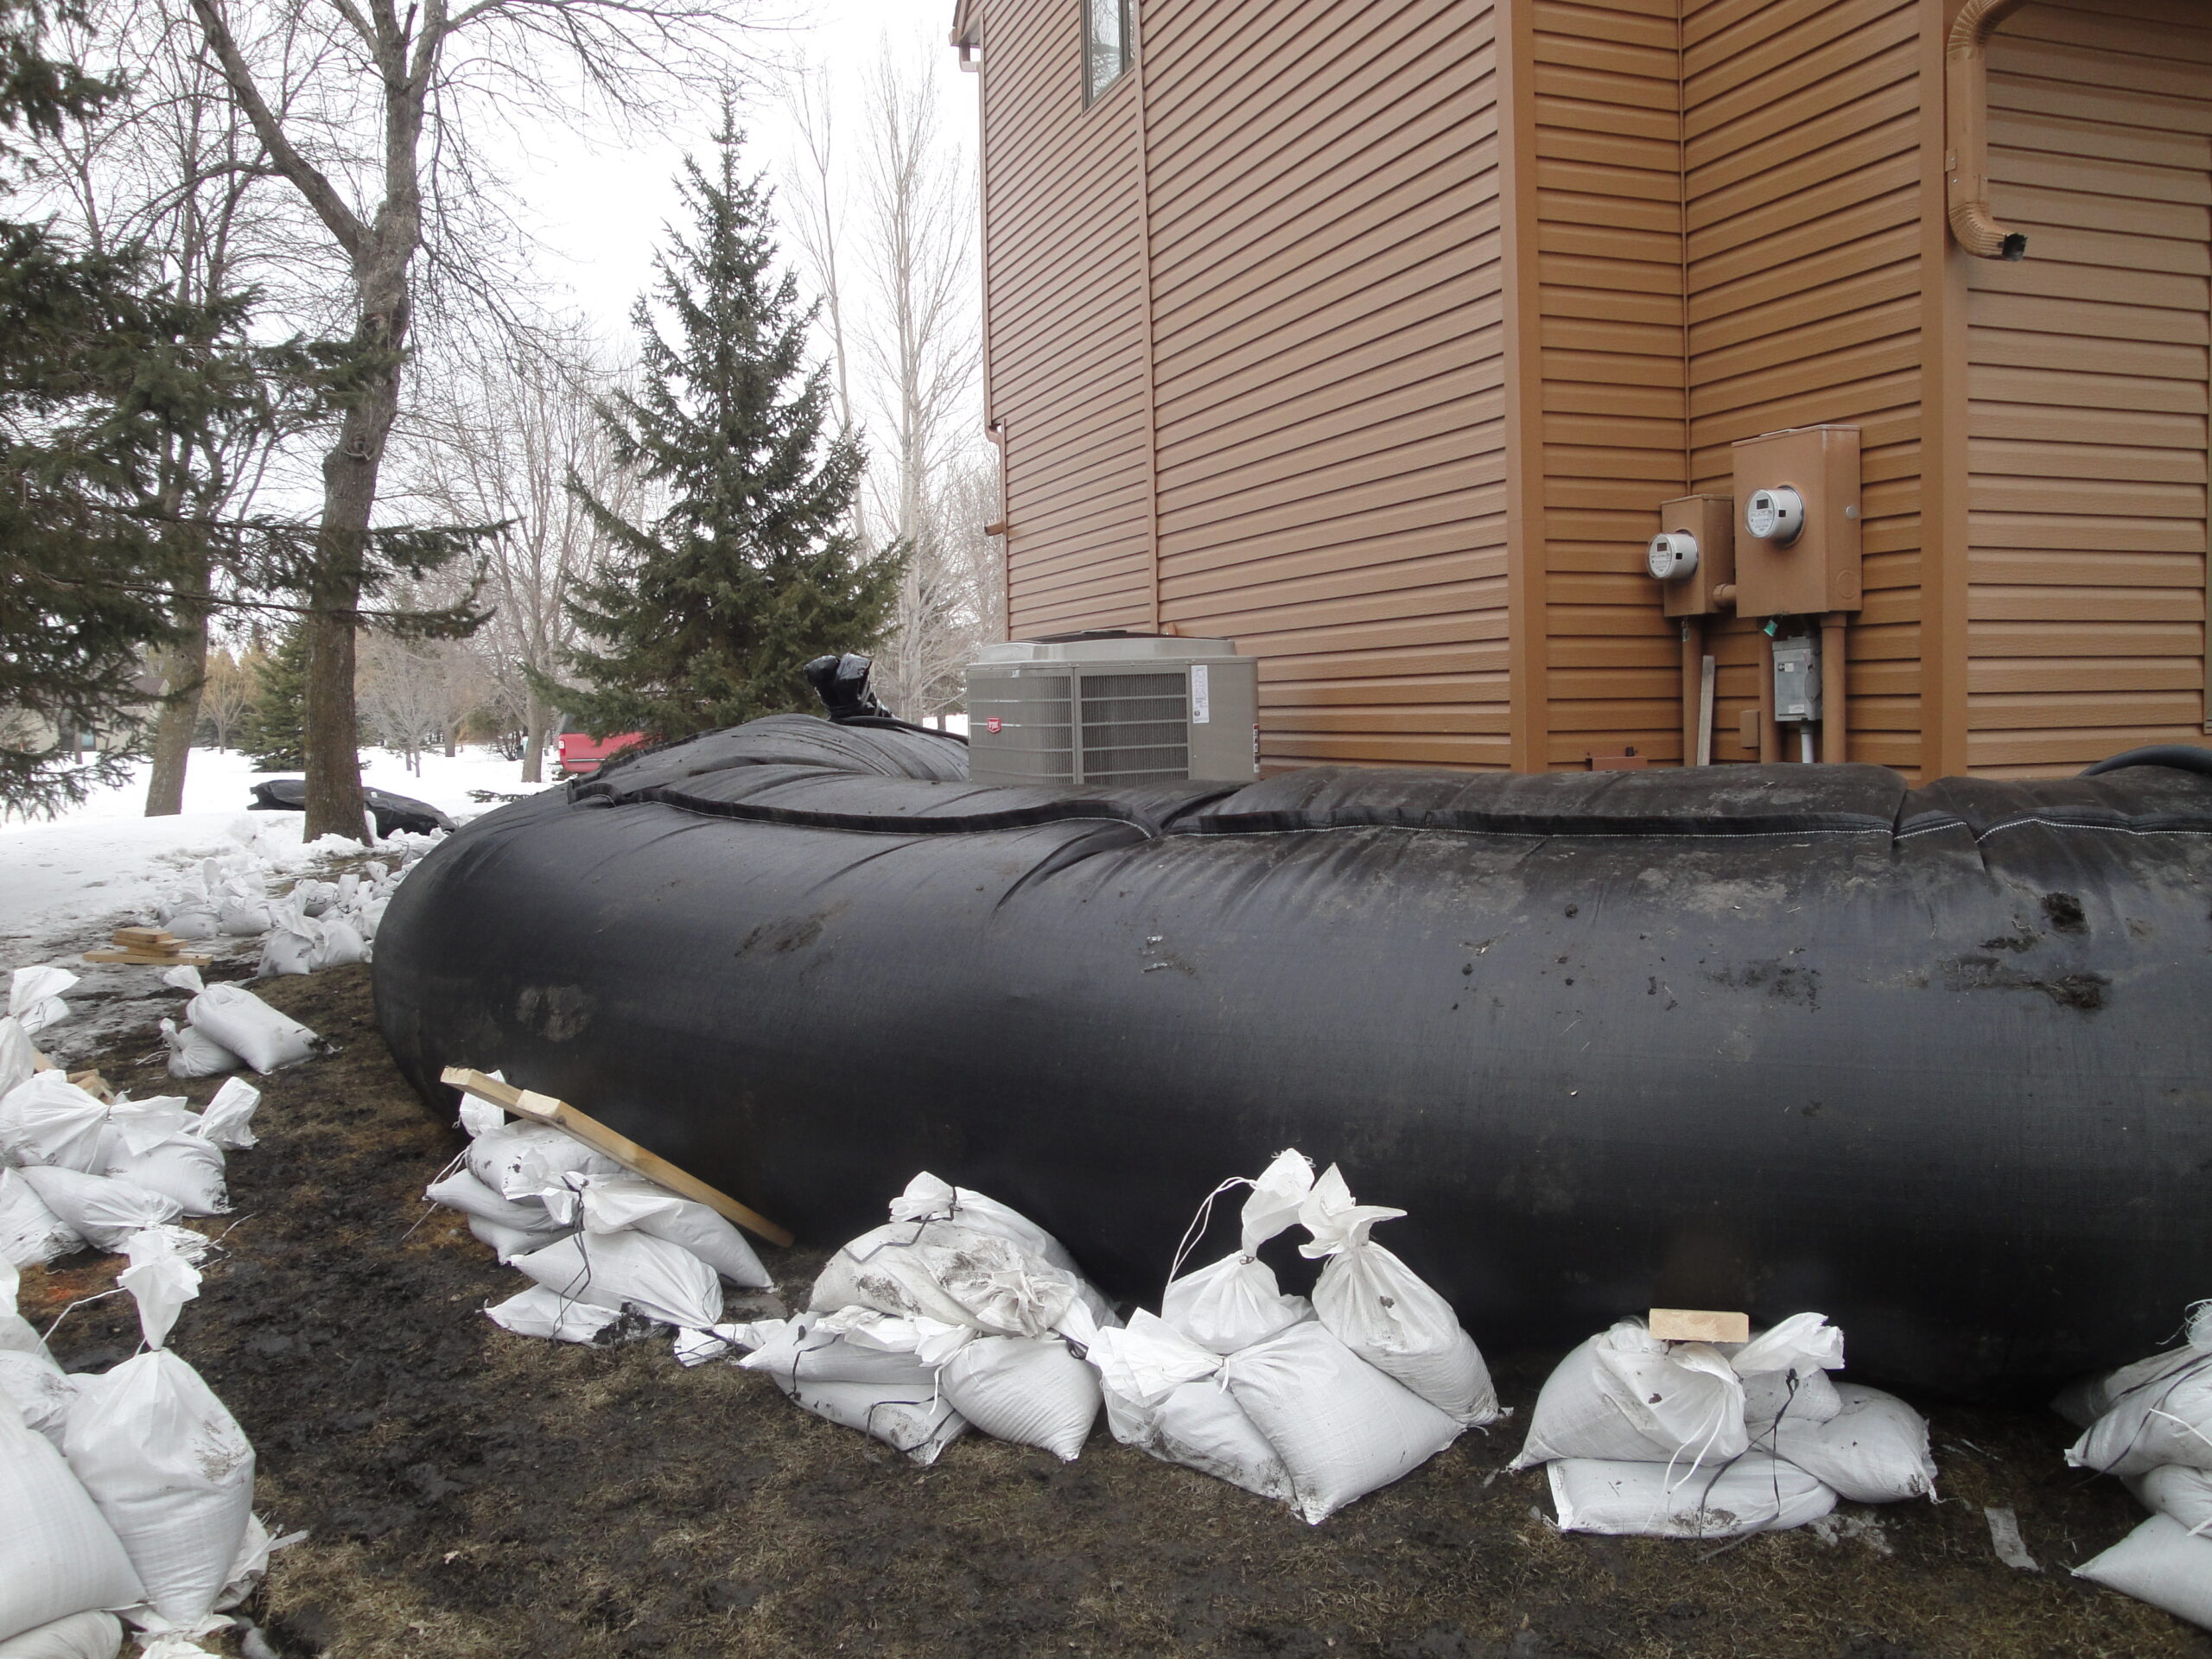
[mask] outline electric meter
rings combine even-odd
[[[1752,538],[1783,547],[1794,542],[1804,528],[1805,505],[1797,490],[1784,486],[1755,491],[1751,497],[1745,512],[1745,529]]]
[[[1698,568],[1699,549],[1695,537],[1686,531],[1658,533],[1649,543],[1647,554],[1649,572],[1655,579],[1663,582],[1687,580]]]

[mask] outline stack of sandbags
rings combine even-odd
[[[241,985],[219,983],[202,988],[187,1005],[185,1028],[167,1020],[162,1022],[162,1039],[170,1049],[169,1069],[173,1076],[187,1078],[212,1076],[247,1067],[264,1075],[308,1061],[328,1048],[311,1029],[283,1014]]]
[[[156,1235],[136,1239],[120,1283],[136,1297],[148,1351],[99,1375],[65,1376],[35,1336],[22,1341],[11,1269],[0,1269],[0,1643],[18,1642],[25,1651],[113,1656],[122,1639],[113,1612],[123,1611],[164,1656],[194,1653],[194,1639],[226,1626],[216,1610],[241,1600],[265,1566],[272,1541],[251,1512],[255,1459],[243,1432],[194,1370],[165,1347],[181,1306],[198,1294],[199,1273]]]
[[[427,1198],[466,1217],[472,1233],[534,1282],[532,1287],[486,1311],[494,1322],[518,1334],[590,1343],[627,1313],[691,1333],[713,1329],[723,1317],[723,1282],[750,1290],[767,1289],[772,1282],[753,1250],[731,1224],[710,1208],[652,1183],[555,1126],[508,1121],[500,1109],[474,1099],[463,1102],[462,1123],[471,1140],[461,1159],[425,1192]]]
[[[873,1434],[925,1465],[971,1425],[995,1439],[1038,1446],[1071,1461],[1078,1457],[1102,1403],[1098,1382],[1081,1354],[1118,1321],[1113,1309],[1052,1236],[1013,1208],[923,1172],[889,1207],[890,1223],[850,1242],[828,1262],[812,1289],[810,1310],[794,1319],[728,1329],[733,1344],[755,1350],[739,1363],[772,1379],[797,1404],[830,1421]]]
[[[2212,1305],[2192,1308],[2183,1344],[2064,1391],[2053,1404],[2084,1433],[2067,1454],[2069,1464],[2118,1476],[2153,1515],[2121,1541],[2074,1570],[2077,1574],[2130,1594],[2200,1626],[2212,1628]]]
[[[1404,1211],[1356,1204],[1337,1167],[1316,1181],[1310,1161],[1294,1150],[1281,1154],[1258,1179],[1227,1184],[1249,1186],[1238,1251],[1168,1283],[1159,1318],[1135,1315],[1127,1332],[1105,1335],[1090,1353],[1104,1389],[1110,1430],[1124,1443],[1290,1504],[1311,1523],[1406,1474],[1448,1446],[1462,1431],[1501,1415],[1483,1358],[1446,1301],[1369,1234],[1374,1225]],[[1284,1293],[1258,1250],[1295,1222],[1311,1235],[1301,1253],[1325,1260],[1313,1301]]]
[[[1545,1465],[1562,1530],[1716,1539],[1800,1526],[1826,1515],[1840,1497],[1881,1503],[1934,1494],[1926,1421],[1895,1396],[1828,1376],[1843,1365],[1843,1334],[1816,1313],[1789,1317],[1745,1343],[1663,1341],[1639,1319],[1624,1319],[1579,1347],[1554,1370],[1540,1395],[1516,1469]]]
[[[79,982],[77,975],[49,964],[15,969],[11,982],[6,1015],[0,1017],[0,1097],[29,1079],[46,1065],[33,1041],[43,1031],[71,1016],[71,1010],[60,994]]]

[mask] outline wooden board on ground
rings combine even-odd
[[[110,964],[205,967],[210,964],[213,958],[207,955],[171,954],[157,954],[124,949],[84,953],[84,959],[91,963]]]
[[[521,1089],[471,1069],[448,1066],[441,1076],[444,1083],[524,1118],[555,1127],[642,1177],[708,1207],[780,1248],[792,1244],[792,1233],[566,1103],[551,1096]]]
[[[1750,1340],[1749,1316],[1744,1313],[1654,1308],[1649,1311],[1649,1327],[1652,1335],[1662,1340],[1714,1343],[1741,1343]]]

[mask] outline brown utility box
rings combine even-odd
[[[1858,611],[1862,606],[1859,429],[1852,426],[1822,425],[1780,431],[1733,444],[1736,523],[1741,533],[1736,550],[1737,613],[1757,618]],[[1758,491],[1794,490],[1803,502],[1803,527],[1787,544],[1759,538],[1747,531],[1745,519]]]
[[[1659,526],[1663,533],[1686,532],[1694,538],[1699,550],[1696,569],[1686,578],[1661,583],[1665,616],[1671,618],[1712,614],[1727,609],[1715,596],[1717,588],[1735,582],[1735,503],[1728,496],[1696,494],[1662,503]]]

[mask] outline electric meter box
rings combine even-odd
[[[1725,608],[1715,596],[1718,588],[1735,582],[1735,518],[1733,499],[1726,496],[1697,495],[1667,501],[1659,508],[1662,535],[1690,537],[1697,550],[1694,565],[1685,575],[1661,582],[1664,614],[1670,618],[1711,614]]]
[[[969,777],[978,784],[1116,785],[1194,780],[1249,783],[1256,779],[1256,660],[1237,655],[1231,640],[1101,631],[986,647],[967,670]]]
[[[1812,615],[1861,609],[1862,518],[1859,428],[1824,425],[1782,431],[1738,442],[1732,447],[1737,513],[1735,556],[1736,612],[1743,617]]]

